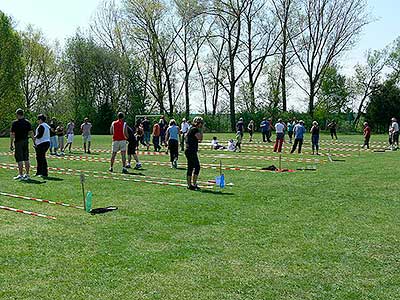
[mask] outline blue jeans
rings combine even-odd
[[[312,149],[313,153],[315,149],[318,153],[319,147],[319,135],[312,135]]]

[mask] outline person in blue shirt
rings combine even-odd
[[[270,122],[266,119],[268,118],[263,118],[263,120],[260,125],[261,130],[262,134],[263,142],[270,142],[272,141],[268,138],[268,134],[270,130]]]
[[[170,153],[170,156],[171,168],[177,168],[177,164],[179,152],[179,134],[180,130],[176,123],[175,119],[171,119],[169,123],[169,126],[166,131],[166,143],[168,144],[168,148]]]
[[[301,119],[299,122],[299,123],[294,126],[294,136],[295,138],[294,143],[292,148],[291,153],[294,153],[298,145],[298,152],[300,155],[302,147],[303,143],[304,135],[306,131],[305,126],[304,128],[304,123]]]

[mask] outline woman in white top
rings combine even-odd
[[[46,122],[46,118],[42,113],[38,117],[38,122],[39,124],[35,132],[35,145],[37,165],[37,169],[36,176],[44,177],[48,177],[48,167],[46,157],[46,153],[50,146],[50,126]]]

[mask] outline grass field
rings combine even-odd
[[[168,156],[142,155],[143,171],[130,171],[136,175],[104,175],[93,171],[107,172],[109,153],[94,150],[90,160],[70,160],[84,155],[78,149],[64,159],[49,158],[49,167],[69,169],[68,174],[52,172],[47,180],[35,179],[27,183],[12,181],[17,171],[6,168],[15,166],[13,158],[8,152],[9,139],[0,139],[0,191],[80,205],[82,201],[78,170],[87,170],[86,189],[93,192],[94,207],[117,206],[118,211],[94,216],[77,209],[0,196],[0,205],[42,213],[58,218],[52,220],[0,210],[0,299],[227,299],[400,299],[400,249],[399,152],[377,153],[357,150],[362,136],[339,136],[338,144],[321,143],[322,153],[346,154],[332,157],[345,161],[328,162],[328,156],[292,155],[285,153],[282,157],[282,168],[294,169],[316,167],[318,171],[274,172],[260,172],[256,167],[278,166],[277,156],[267,147],[245,147],[241,154],[212,151],[204,146],[199,155],[204,166],[218,165],[221,158],[223,166],[241,166],[252,170],[225,170],[226,182],[235,184],[222,190],[208,187],[207,181],[220,174],[216,169],[202,169],[200,179],[206,187],[200,191],[189,191],[184,187],[133,181],[143,179],[159,182],[171,177],[170,182],[181,183],[185,178],[185,157],[180,155],[180,169],[174,170],[167,165],[152,165],[151,161],[168,162]],[[94,136],[93,149],[110,150],[110,136]],[[386,141],[386,136],[373,136],[372,141]],[[232,136],[219,134],[220,142]],[[75,146],[81,143],[81,137],[75,137]],[[119,172],[121,164],[117,162],[115,170]],[[308,135],[305,152],[309,151]],[[315,158],[320,161],[301,161]],[[220,158],[221,153],[230,157]]]

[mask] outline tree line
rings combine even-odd
[[[398,82],[400,43],[398,42],[383,50],[368,51],[365,62],[355,67],[355,76],[348,78],[341,74],[340,58],[355,45],[363,28],[373,20],[367,9],[366,0],[125,0],[117,3],[112,0],[105,0],[95,12],[88,27],[77,31],[75,35],[67,39],[64,46],[49,42],[41,31],[30,25],[18,33],[11,19],[0,11],[0,44],[5,46],[0,48],[0,129],[6,128],[15,108],[21,106],[32,114],[42,112],[64,119],[82,120],[86,116],[90,118],[99,132],[105,131],[117,111],[124,111],[131,119],[137,114],[164,114],[171,117],[177,115],[189,117],[194,111],[211,117],[222,114],[228,114],[230,128],[234,130],[237,116],[242,113],[258,115],[266,113],[288,114],[288,98],[294,99],[300,90],[305,96],[300,101],[305,100],[309,117],[325,121],[341,113],[356,113],[352,123],[356,124],[373,110],[367,108],[377,102],[372,100],[389,80],[395,88]]]

